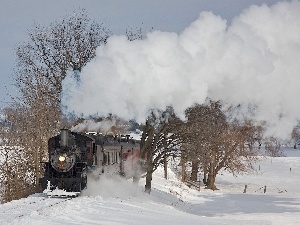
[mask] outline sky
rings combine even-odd
[[[0,107],[5,107],[10,101],[9,95],[16,96],[16,90],[13,85],[13,76],[15,64],[15,48],[22,43],[28,40],[28,30],[32,28],[35,23],[46,26],[77,9],[82,8],[86,9],[89,16],[96,21],[105,23],[110,30],[115,34],[124,34],[127,27],[141,27],[146,31],[150,30],[152,27],[156,30],[180,33],[191,23],[197,19],[201,11],[212,11],[215,15],[219,15],[230,23],[233,18],[237,16],[245,9],[251,5],[256,4],[260,5],[264,3],[271,5],[279,1],[276,0],[188,0],[184,1],[178,0],[154,0],[150,1],[142,0],[112,0],[108,1],[100,0],[35,0],[0,0],[0,77],[1,81],[0,86]]]

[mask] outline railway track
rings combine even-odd
[[[72,199],[73,198],[50,198],[42,197],[38,199],[31,199],[25,202],[26,198],[22,203],[22,201],[17,205],[8,206],[4,205],[0,206],[0,224],[17,224],[18,220],[24,217],[28,216],[32,213],[39,213],[46,209],[48,209],[59,204],[61,204]]]
[[[14,211],[25,207],[29,205],[33,205],[43,201],[48,198],[44,197],[43,197],[41,198],[30,199],[29,201],[25,202],[21,205],[22,204],[18,205],[12,205],[9,203],[7,203],[3,205],[1,205],[0,210],[0,214],[6,214],[12,211]]]

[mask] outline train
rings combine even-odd
[[[62,129],[58,135],[51,137],[48,141],[48,161],[43,163],[44,172],[40,182],[43,192],[50,196],[76,196],[80,195],[83,189],[87,188],[88,182],[87,176],[90,173],[96,174],[98,178],[102,175],[110,175],[117,174],[127,178],[138,176],[137,171],[140,164],[140,142],[129,137],[131,135],[115,135],[112,133],[104,134],[73,132],[67,129]]]

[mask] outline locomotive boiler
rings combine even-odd
[[[117,136],[113,134],[105,135],[92,135],[70,131],[66,129],[62,129],[59,135],[50,138],[48,142],[48,151],[49,161],[44,163],[44,175],[40,180],[41,185],[45,193],[49,196],[76,196],[80,194],[83,189],[87,187],[87,177],[88,173],[97,171],[95,172],[99,175],[106,174],[119,174],[127,176],[125,168],[126,161],[129,154],[135,157],[139,157],[140,146],[138,141],[130,139],[129,135],[125,136]]]

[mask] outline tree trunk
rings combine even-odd
[[[167,174],[168,163],[166,154],[164,154],[164,178],[167,179],[168,173]]]
[[[207,165],[204,165],[203,170],[203,182],[206,186],[207,184],[207,172],[208,174],[207,169]]]
[[[206,189],[217,190],[218,190],[216,186],[215,186],[216,170],[215,172],[216,164],[216,156],[214,151],[211,156],[210,166],[209,169],[208,174],[208,178],[206,186]]]
[[[199,166],[199,161],[198,159],[194,159],[193,161],[192,159],[192,167],[191,180],[193,181],[197,181],[198,170]]]
[[[181,181],[184,182],[186,181],[186,164],[185,166],[186,161],[184,155],[184,153],[182,153],[181,158],[180,165],[181,163],[181,169],[182,167],[181,172],[181,178],[182,176]]]
[[[145,192],[149,194],[150,194],[151,190],[152,175],[153,171],[153,165],[152,162],[149,166],[148,164],[146,178],[145,188]]]
[[[215,177],[214,173],[209,172],[208,175],[208,177],[206,189],[217,190],[218,190],[216,186],[215,185]]]
[[[39,148],[37,148],[35,152],[35,169],[36,179],[35,184],[37,188],[39,184],[40,174],[40,169],[39,165],[40,167],[39,152]]]

